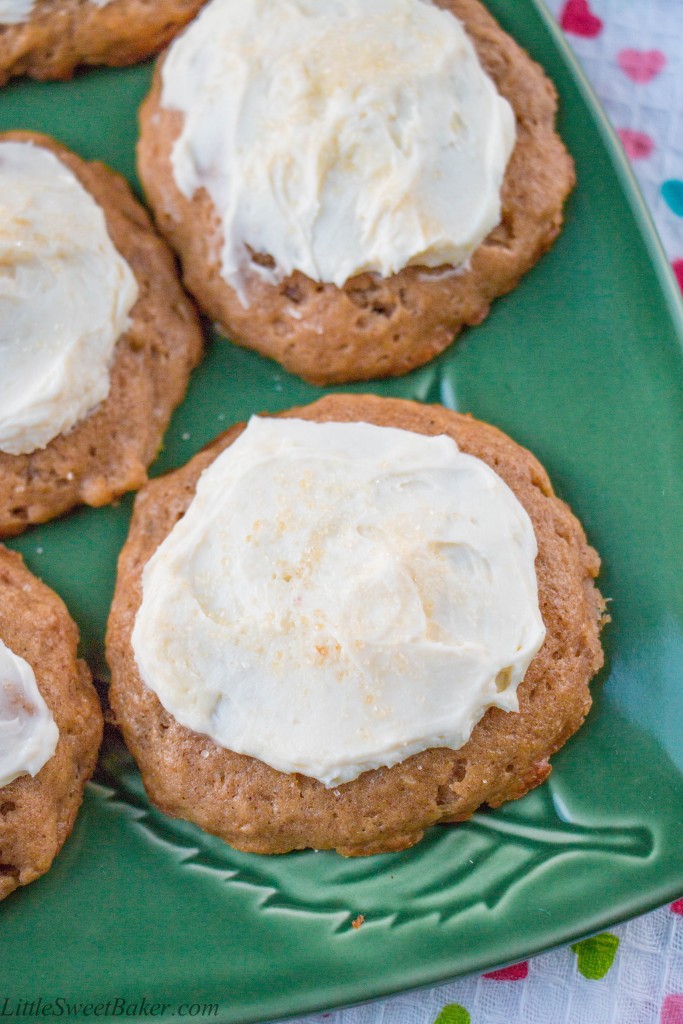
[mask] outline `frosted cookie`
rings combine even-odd
[[[0,546],[0,899],[46,872],[71,831],[86,783],[94,771],[104,723],[99,703],[86,663],[77,658],[78,631],[61,599],[27,570],[20,556]]]
[[[569,507],[555,496],[544,470],[531,454],[491,426],[436,406],[367,396],[336,395],[276,417],[234,427],[179,470],[149,483],[137,497],[129,536],[122,552],[106,640],[112,675],[110,702],[152,800],[166,813],[191,820],[241,850],[268,854],[309,847],[358,856],[409,847],[434,823],[465,820],[483,803],[495,806],[524,794],[550,774],[548,759],[581,724],[591,704],[588,683],[604,661],[599,639],[604,604],[593,582],[600,562]]]
[[[180,255],[186,285],[206,312],[232,340],[270,357],[315,384],[327,384],[401,374],[430,360],[449,345],[462,327],[483,321],[494,298],[512,289],[552,242],[561,228],[563,203],[574,182],[573,163],[555,132],[556,92],[539,67],[509,38],[476,0],[379,0],[330,3],[325,0],[272,0],[263,19],[260,0],[212,0],[158,63],[151,92],[142,107],[138,170],[159,227]]]
[[[103,65],[118,66],[136,63],[160,51],[199,10],[205,0],[0,0],[0,86],[11,77],[25,74],[37,79],[68,79],[79,65]]]
[[[0,351],[3,371],[0,375],[0,536],[10,536],[82,503],[100,506],[143,483],[173,409],[183,398],[190,373],[201,354],[201,333],[196,313],[177,280],[173,257],[123,179],[100,163],[87,163],[46,137],[27,133],[0,134]]]

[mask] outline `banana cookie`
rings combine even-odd
[[[0,0],[0,85],[4,85],[11,76],[27,75],[40,80],[70,78],[77,67],[83,65],[103,65],[118,66],[136,63],[160,51],[196,14],[206,0]]]
[[[4,199],[0,213],[0,350],[4,372],[0,376],[0,537],[18,534],[30,524],[46,521],[81,503],[97,507],[144,483],[173,409],[183,398],[191,370],[201,357],[202,339],[197,313],[177,280],[174,258],[122,177],[99,163],[87,163],[48,137],[24,132],[0,134],[0,187]]]
[[[272,358],[312,383],[323,385],[403,374],[441,353],[464,326],[481,323],[495,297],[511,290],[553,242],[561,227],[563,203],[574,183],[573,163],[555,131],[556,93],[540,67],[505,33],[477,0],[352,0],[343,4],[321,0],[272,0],[264,20],[260,0],[212,0],[158,62],[151,92],[141,108],[138,170],[158,226],[180,255],[186,285],[204,310],[232,340]]]
[[[283,414],[235,426],[180,469],[147,484],[137,497],[129,536],[120,556],[116,590],[108,627],[107,654],[112,674],[111,705],[152,800],[166,813],[192,821],[243,851],[274,854],[309,847],[355,856],[403,849],[417,842],[430,824],[466,820],[483,802],[493,807],[526,793],[550,774],[549,759],[580,726],[591,704],[588,684],[604,661],[599,638],[605,605],[593,582],[600,562],[570,508],[554,494],[546,473],[536,458],[494,427],[437,406],[372,396],[335,395]]]
[[[0,901],[18,887],[29,883],[46,872],[71,831],[86,785],[94,770],[103,729],[102,711],[86,663],[77,658],[78,631],[61,599],[27,570],[20,556],[0,545],[0,790]]]

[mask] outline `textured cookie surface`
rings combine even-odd
[[[55,153],[71,170],[104,211],[110,238],[131,267],[138,283],[139,297],[130,314],[131,326],[118,340],[111,369],[111,386],[107,398],[68,432],[59,435],[44,448],[22,456],[0,452],[0,538],[18,534],[30,524],[43,522],[81,503],[98,507],[145,482],[147,468],[157,453],[172,411],[183,398],[191,370],[201,357],[202,339],[196,311],[179,284],[171,251],[156,233],[146,213],[133,196],[125,180],[101,164],[85,162],[47,137],[23,132],[0,134],[0,141],[33,141]]]
[[[20,24],[0,25],[0,86],[11,77],[25,74],[37,79],[68,79],[79,65],[103,65],[118,66],[132,64],[145,59],[161,50],[199,10],[205,0],[112,0],[103,7],[85,0],[37,0],[28,20]]]
[[[78,631],[61,599],[27,570],[20,556],[0,546],[0,636],[11,650],[31,665],[41,694],[52,713],[59,730],[59,741],[55,752],[35,777],[21,776],[0,790],[0,899],[46,872],[71,831],[83,794],[84,786],[94,771],[103,728],[101,708],[86,664],[77,658]]]
[[[475,252],[469,270],[407,268],[389,278],[367,273],[352,278],[342,287],[318,283],[298,272],[273,286],[254,273],[244,284],[250,307],[245,308],[234,290],[221,278],[219,256],[221,231],[212,202],[204,189],[189,200],[178,191],[169,161],[172,147],[182,128],[182,114],[161,108],[161,62],[157,68],[152,89],[141,110],[141,135],[138,148],[139,173],[159,228],[180,254],[186,285],[206,312],[236,342],[277,360],[287,369],[318,385],[402,374],[432,359],[447,347],[463,326],[478,324],[486,317],[492,299],[512,289],[555,239],[561,227],[563,202],[574,184],[573,163],[553,128],[557,102],[554,88],[537,65],[504,32],[476,0],[437,0],[438,5],[452,11],[465,25],[483,66],[516,113],[517,142],[506,172],[502,192],[502,221]]]
[[[522,795],[549,775],[548,759],[580,725],[591,704],[588,683],[604,661],[599,639],[604,604],[593,582],[600,563],[569,507],[554,495],[545,471],[533,456],[495,428],[437,406],[371,396],[336,395],[286,414],[318,421],[358,421],[453,437],[463,451],[483,459],[506,481],[529,514],[538,540],[537,572],[540,608],[548,634],[519,689],[520,711],[517,715],[490,708],[475,728],[468,743],[458,750],[430,749],[388,769],[373,770],[333,790],[300,774],[283,774],[256,759],[220,748],[213,741],[178,724],[140,679],[131,646],[131,634],[140,599],[143,566],[190,505],[200,472],[241,433],[242,426],[234,427],[179,470],[148,484],[138,495],[129,537],[120,557],[117,586],[108,628],[107,653],[112,672],[111,703],[128,745],[139,764],[149,796],[166,813],[191,820],[240,849],[260,853],[278,853],[300,848],[334,848],[348,856],[403,849],[417,842],[428,825],[467,819],[483,801],[493,806]]]

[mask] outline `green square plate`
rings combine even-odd
[[[400,380],[376,383],[371,390],[450,405],[497,424],[541,457],[561,495],[573,505],[605,562],[600,586],[611,599],[612,623],[605,633],[608,666],[594,686],[595,705],[586,725],[557,757],[550,782],[521,801],[459,827],[434,827],[422,844],[407,852],[354,861],[314,851],[273,858],[245,855],[149,808],[137,773],[116,737],[110,735],[73,835],[49,874],[0,906],[0,996],[100,1003],[119,998],[169,1003],[218,1003],[221,1022],[256,1021],[359,1001],[507,963],[597,930],[679,896],[683,885],[681,826],[683,818],[683,322],[679,295],[621,151],[541,0],[490,0],[494,14],[549,72],[561,93],[560,129],[578,164],[578,183],[559,242],[512,295],[496,303],[489,319],[433,364]],[[39,85],[22,81],[0,92],[0,127],[49,131],[86,157],[103,159],[134,180],[135,111],[151,80],[149,65],[128,70],[89,72],[69,84]],[[80,624],[84,653],[103,680],[102,640],[118,550],[125,537],[131,501],[113,509],[81,511],[29,533],[12,545],[24,553],[30,567],[61,593]],[[233,420],[259,410],[276,411],[320,394],[255,355],[214,340],[173,422],[155,473],[179,464]],[[358,931],[350,923],[361,912],[366,922]]]

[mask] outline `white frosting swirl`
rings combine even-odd
[[[503,480],[482,461],[461,452],[452,440],[361,423],[343,424],[253,418],[244,433],[204,470],[189,508],[144,567],[142,601],[131,638],[141,677],[177,721],[230,750],[254,756],[283,772],[301,772],[331,786],[352,780],[366,770],[396,763],[428,747],[462,747],[488,706],[518,710],[516,690],[544,638],[535,571],[536,539],[529,516]]]
[[[0,450],[18,456],[45,447],[54,437],[69,430],[107,396],[110,386],[109,366],[116,343],[129,324],[128,315],[138,296],[138,285],[130,268],[111,242],[102,210],[73,174],[53,153],[36,144],[7,141],[0,143],[0,385]]]
[[[172,44],[163,67],[162,106],[184,113],[183,128],[172,149],[172,168],[178,188],[189,199],[200,187],[207,190],[223,224],[222,277],[243,296],[243,272],[251,250],[274,257],[276,270],[257,269],[274,282],[297,269],[313,279],[338,285],[366,270],[388,276],[413,263],[429,267],[464,264],[501,217],[500,184],[515,141],[514,112],[485,72],[463,27],[453,15],[424,0],[211,0],[190,27]]]
[[[0,0],[0,25],[20,24],[29,20],[35,5],[35,0]],[[112,0],[89,0],[90,3],[97,7],[104,7]]]
[[[0,639],[0,789],[21,775],[28,774],[35,776],[55,752],[59,735],[52,713],[39,692],[33,670],[27,661],[16,654]]]

